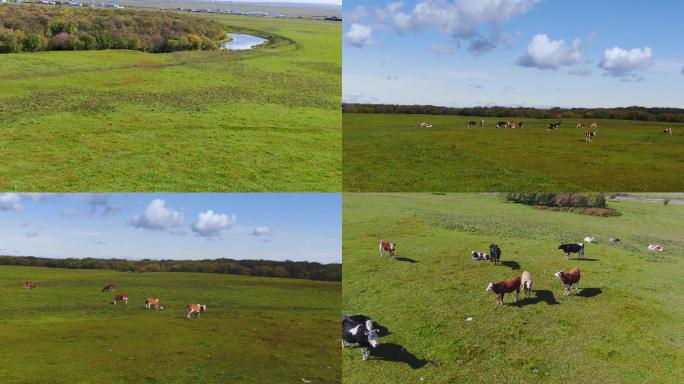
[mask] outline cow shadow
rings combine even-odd
[[[587,298],[591,298],[596,296],[602,293],[602,289],[598,288],[584,288],[576,295]]]
[[[418,263],[418,261],[414,259],[406,257],[396,257],[396,260],[399,261],[411,263]]]
[[[535,297],[524,298],[518,301],[517,306],[520,307],[527,305],[537,304],[541,302],[546,302],[547,305],[554,305],[561,304],[556,300],[552,291],[548,290],[534,290]]]
[[[506,260],[499,263],[502,265],[511,268],[512,270],[516,270],[520,269],[520,265],[519,263],[515,261]]]
[[[599,261],[599,259],[587,258],[579,258],[574,260],[581,261]]]
[[[377,348],[372,351],[372,355],[379,360],[395,362],[405,363],[413,369],[417,369],[426,365],[428,361],[424,359],[418,359],[415,355],[411,353],[402,346],[394,343],[381,343]]]

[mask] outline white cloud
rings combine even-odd
[[[21,195],[17,193],[2,193],[0,196],[0,211],[18,211],[23,209],[23,206],[21,204]]]
[[[344,15],[345,20],[347,21],[356,22],[360,21],[364,19],[368,16],[368,12],[364,6],[357,6],[351,11]]]
[[[357,47],[362,47],[367,46],[373,44],[372,31],[371,27],[363,24],[357,23],[352,23],[349,30],[345,34],[345,39],[347,43]]]
[[[654,65],[652,50],[649,46],[642,49],[638,48],[627,50],[617,47],[613,47],[604,51],[602,58],[598,66],[606,71],[607,75],[624,78],[641,78],[636,73]]]
[[[457,43],[434,43],[430,45],[430,50],[435,53],[440,54],[453,54],[458,47],[459,49],[459,44]]]
[[[136,215],[130,223],[132,226],[149,230],[156,230],[165,231],[181,225],[184,219],[183,213],[174,210],[165,206],[165,201],[160,199],[154,199],[147,207],[142,215]]]
[[[252,234],[254,236],[261,236],[268,235],[272,233],[272,228],[271,228],[267,226],[260,226],[255,228]]]
[[[26,236],[31,238],[33,237],[37,237],[38,235],[38,233],[34,232],[30,232],[26,234]]]
[[[581,51],[581,43],[579,39],[575,39],[571,45],[567,45],[564,39],[556,40],[551,40],[547,34],[536,34],[528,45],[525,54],[517,59],[516,63],[520,66],[537,68],[543,70],[548,69],[555,70],[562,66],[572,65],[578,63],[583,59],[583,55]]]
[[[199,213],[197,221],[192,226],[192,230],[197,234],[195,235],[206,237],[219,236],[223,230],[225,230],[231,227],[238,221],[234,214],[230,216],[223,214],[214,213],[211,209],[207,211]]]
[[[109,195],[101,193],[97,193],[93,194],[88,194],[86,197],[86,201],[88,205],[91,214],[97,213],[101,213],[103,215],[114,214],[120,212],[120,207],[113,204],[109,201]]]

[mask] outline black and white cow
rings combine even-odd
[[[499,264],[500,257],[501,255],[501,251],[498,245],[494,243],[490,244],[490,257],[491,257],[490,261],[494,261],[496,266],[497,265]]]
[[[467,121],[466,123],[468,127],[472,127],[476,125],[478,123],[475,121]]]
[[[344,343],[352,344],[356,344],[361,348],[363,360],[367,360],[370,357],[371,351],[379,346],[378,333],[377,329],[373,329],[373,321],[368,317],[361,315],[342,317],[342,348],[348,345]]]
[[[508,122],[506,121],[500,121],[496,123],[496,127],[499,128],[504,128],[508,127]]]
[[[578,254],[578,258],[581,258],[584,254],[584,243],[574,243],[570,244],[562,244],[557,248],[564,251],[566,255],[567,259],[571,253],[576,253]]]

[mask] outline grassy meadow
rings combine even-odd
[[[343,157],[344,165],[343,190],[353,192],[400,192],[443,191],[466,192],[497,191],[554,191],[558,190],[595,191],[679,191],[684,189],[684,178],[678,176],[684,173],[684,124],[613,120],[596,120],[599,125],[594,141],[590,143],[584,141],[586,130],[574,128],[577,120],[562,119],[562,128],[547,132],[548,120],[516,118],[515,122],[524,121],[524,129],[496,129],[495,122],[506,118],[485,118],[486,127],[467,127],[465,122],[469,120],[481,121],[481,117],[387,114],[343,114]],[[421,128],[417,126],[422,120],[432,124],[433,128]],[[661,133],[666,126],[674,128],[672,136]],[[591,120],[582,119],[588,125]]]
[[[189,51],[169,53],[151,53],[123,50],[21,53],[0,55],[0,149],[3,159],[0,163],[0,189],[10,191],[330,191],[339,191],[341,176],[341,33],[339,23],[302,19],[285,19],[195,14],[222,23],[227,32],[248,33],[272,39],[270,44],[249,51]]]
[[[363,362],[358,347],[343,350],[343,383],[554,383],[567,382],[613,384],[644,383],[679,383],[684,381],[684,293],[684,220],[684,206],[636,201],[610,202],[610,206],[622,212],[621,217],[598,217],[566,212],[553,212],[505,202],[496,194],[345,194],[343,206],[343,314],[366,314],[388,329],[390,334],[380,338],[381,345],[375,357]],[[486,284],[517,276],[528,270],[534,280],[532,297],[512,305],[514,295],[505,295],[505,305],[497,305],[494,293],[485,292]],[[577,266],[583,271],[579,289],[566,298],[561,285],[552,273]],[[598,244],[586,244],[585,260],[566,259],[558,242],[577,242],[590,235],[598,238]],[[501,246],[503,266],[470,259],[472,250],[488,252],[491,241]],[[378,257],[378,239],[397,242],[396,260]],[[646,250],[649,243],[663,244],[666,252],[654,255]],[[609,237],[619,237],[622,241],[616,245],[608,244]]]
[[[192,273],[130,273],[101,270],[71,270],[28,267],[1,266],[0,271],[0,299],[7,311],[0,321],[0,335],[5,346],[0,353],[0,383],[282,383],[287,382],[340,383],[339,352],[339,320],[340,284],[303,280]],[[185,319],[185,306],[189,303],[207,304],[207,311],[198,319]],[[144,310],[144,299],[157,296],[167,306],[164,311]],[[131,297],[128,304],[110,305],[115,293],[127,293]],[[101,293],[101,288],[109,280],[118,285],[114,292]],[[29,279],[36,283],[38,287],[28,293],[20,287]]]

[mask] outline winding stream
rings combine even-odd
[[[264,43],[268,40],[257,36],[254,36],[245,34],[229,33],[228,36],[234,40],[220,44],[222,49],[233,50],[247,50]]]

